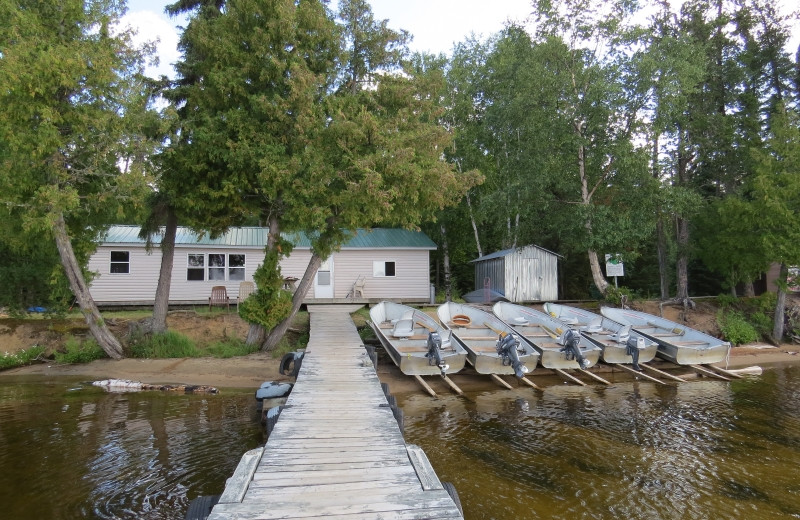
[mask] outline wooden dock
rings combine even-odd
[[[406,444],[380,385],[379,379],[349,315],[354,309],[339,306],[309,306],[311,317],[311,336],[296,383],[265,446],[245,454],[208,520],[303,519],[349,520],[464,519],[432,469],[424,452],[418,447]]]

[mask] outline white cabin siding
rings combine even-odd
[[[342,250],[334,255],[334,298],[345,298],[358,278],[362,276],[367,280],[364,289],[364,298],[383,298],[417,300],[428,300],[430,296],[429,250],[405,250],[388,248],[381,250]],[[374,261],[395,262],[396,275],[392,277],[374,277],[373,266]]]
[[[378,248],[374,249],[347,249],[334,253],[334,298],[346,298],[358,276],[366,277],[365,298],[427,301],[429,297],[429,249],[404,249]],[[149,255],[141,244],[115,244],[111,246],[101,245],[89,260],[88,267],[95,275],[90,288],[94,300],[101,304],[153,304],[160,270],[161,252],[156,246]],[[224,285],[232,302],[236,301],[240,280],[209,280],[206,261],[206,274],[203,281],[187,280],[188,254],[245,254],[245,281],[252,281],[255,270],[263,262],[264,252],[262,248],[253,249],[222,246],[196,246],[178,245],[175,249],[170,295],[170,303],[190,303],[201,304],[207,301],[213,286]],[[311,255],[310,249],[295,248],[290,256],[281,260],[281,272],[284,277],[302,278]],[[110,273],[111,251],[129,251],[130,267],[128,274],[114,274]],[[373,277],[373,261],[395,262],[396,273],[395,277]],[[313,284],[305,298],[315,299]]]

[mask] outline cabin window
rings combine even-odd
[[[111,251],[110,256],[110,274],[130,274],[130,251]]]
[[[373,261],[373,277],[396,277],[395,263],[394,261]]]
[[[205,255],[201,254],[188,254],[187,281],[201,281],[205,280]]]
[[[225,281],[226,261],[226,254],[208,254],[209,276],[209,280],[221,281]]]
[[[228,279],[234,281],[241,281],[245,280],[245,254],[230,254],[228,257]]]
[[[245,263],[246,255],[240,254],[208,253],[210,254],[188,254],[187,280],[192,281],[203,281],[207,279],[210,281],[241,281],[245,280]]]

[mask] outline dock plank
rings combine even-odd
[[[423,451],[415,446],[406,445],[399,427],[381,387],[379,379],[348,314],[340,309],[328,310],[323,306],[312,306],[310,339],[294,388],[287,400],[254,469],[253,457],[226,486],[225,495],[228,499],[214,507],[208,520],[264,520],[285,519],[366,520],[464,519],[439,481]]]

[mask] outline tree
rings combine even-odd
[[[449,136],[436,122],[436,108],[414,77],[386,74],[398,65],[396,47],[399,33],[385,30],[386,22],[375,22],[363,2],[342,2],[344,24],[339,28],[321,1],[231,0],[217,16],[193,16],[185,35],[185,55],[193,56],[189,72],[196,80],[183,86],[181,94],[191,114],[182,120],[181,138],[165,153],[171,166],[163,180],[169,192],[183,192],[178,209],[190,217],[193,226],[217,233],[250,217],[269,224],[266,260],[259,268],[257,297],[247,301],[244,312],[254,323],[248,340],[269,349],[275,344],[302,300],[320,262],[338,248],[354,229],[378,224],[412,227],[450,200],[448,190],[458,194],[461,185],[453,172],[440,158]],[[312,239],[312,258],[289,306],[288,293],[280,288],[279,260],[290,251],[281,234],[303,231]],[[272,329],[262,343],[264,329]]]
[[[757,164],[752,193],[754,209],[757,219],[757,236],[763,241],[762,246],[766,260],[780,264],[780,276],[776,282],[778,286],[778,296],[775,311],[773,332],[772,337],[775,342],[780,342],[784,333],[784,322],[785,302],[789,266],[800,265],[800,114],[793,110],[785,109],[782,105],[778,105],[777,112],[773,117],[772,132],[767,142],[767,149],[753,149]]]
[[[53,237],[72,291],[96,340],[111,358],[123,357],[122,346],[106,326],[89,292],[80,259],[85,258],[96,235],[102,231],[102,224],[121,214],[122,207],[146,180],[143,176],[121,173],[118,162],[130,144],[126,139],[137,121],[134,112],[143,108],[146,88],[136,75],[142,71],[142,51],[133,48],[128,32],[116,32],[115,24],[122,12],[118,4],[109,0],[48,2],[1,0],[0,5],[0,157],[0,189],[4,204],[20,218],[27,234]]]

